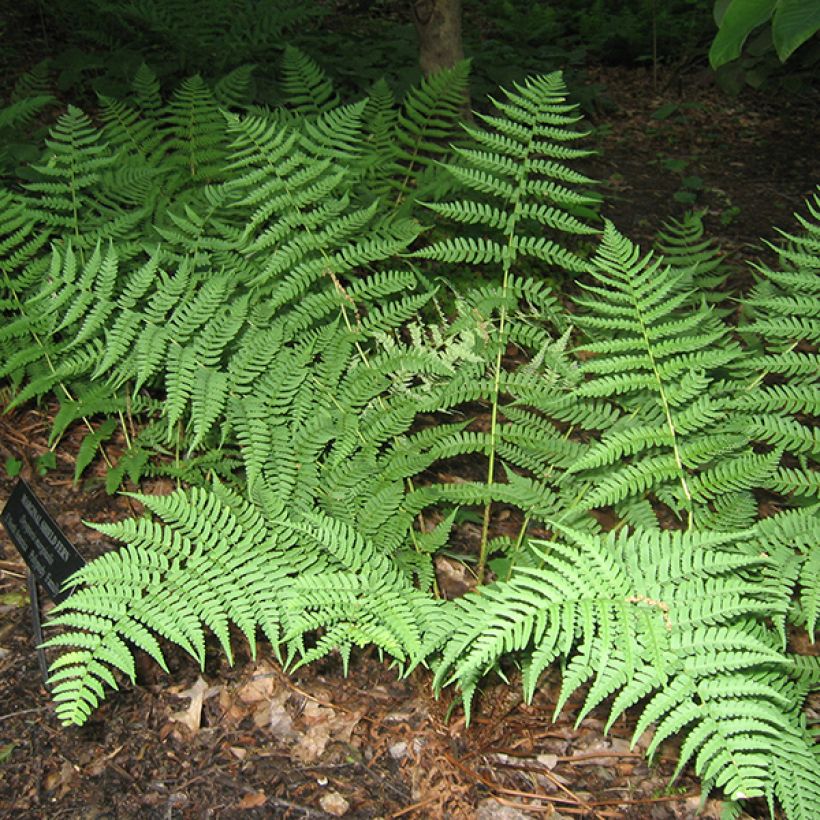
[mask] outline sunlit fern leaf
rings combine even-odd
[[[758,266],[758,279],[750,294],[743,299],[743,307],[748,321],[739,327],[744,335],[752,334],[763,352],[746,358],[744,375],[750,389],[737,397],[733,408],[750,422],[747,432],[754,439],[784,450],[789,459],[765,486],[777,492],[813,497],[818,495],[816,472],[820,450],[814,419],[820,409],[820,370],[817,366],[817,349],[820,344],[820,201],[816,195],[808,205],[809,217],[797,217],[804,232],[796,236],[784,234],[788,243],[777,249],[781,264],[778,270]]]
[[[773,556],[778,566],[777,579],[787,586],[787,592],[800,604],[796,619],[803,624],[813,641],[820,607],[820,551],[815,547],[820,539],[820,509],[816,506],[786,511],[760,521],[757,527],[760,540],[749,546],[749,550],[757,548]]]
[[[573,107],[565,102],[565,89],[559,73],[534,78],[506,93],[507,101],[498,104],[504,116],[481,117],[493,128],[487,131],[465,125],[468,134],[481,150],[455,148],[459,163],[446,166],[462,186],[473,192],[475,199],[429,204],[430,208],[459,223],[486,225],[499,239],[464,237],[439,242],[420,252],[423,256],[450,262],[486,263],[503,261],[505,269],[514,266],[517,259],[530,256],[557,268],[578,271],[584,266],[578,257],[543,237],[543,228],[570,234],[588,234],[596,231],[567,212],[565,208],[592,204],[595,199],[583,192],[578,192],[569,186],[590,184],[591,180],[575,172],[564,163],[543,159],[555,155],[554,146],[584,135],[569,128],[577,121]]]
[[[483,589],[481,595],[469,595],[448,609],[440,632],[441,660],[436,669],[436,686],[453,679],[464,685],[467,714],[479,679],[505,654],[523,655],[525,696],[532,698],[541,671],[558,657],[568,658],[559,707],[579,685],[590,684],[580,719],[606,696],[616,694],[609,725],[627,708],[649,697],[635,732],[635,740],[651,722],[659,722],[649,753],[667,737],[687,729],[678,770],[692,757],[698,774],[736,798],[758,795],[793,801],[776,769],[794,760],[809,784],[817,781],[812,748],[792,708],[801,699],[789,677],[789,661],[780,653],[780,640],[766,625],[766,615],[783,613],[789,597],[763,579],[741,581],[738,570],[764,565],[772,559],[739,555],[736,545],[744,543],[750,534],[667,533],[640,531],[591,537],[560,526],[564,539],[540,545],[542,568],[518,568],[510,580]]]
[[[641,260],[639,249],[607,224],[603,242],[591,265],[592,284],[583,283],[588,296],[577,297],[576,303],[585,310],[575,321],[593,339],[579,348],[584,358],[580,370],[588,379],[577,389],[577,396],[608,397],[627,412],[592,445],[570,472],[584,475],[591,486],[580,503],[588,507],[613,505],[656,493],[691,520],[697,511],[705,511],[723,495],[758,486],[759,475],[744,472],[748,460],[756,457],[746,451],[746,435],[733,429],[725,403],[733,388],[721,381],[726,367],[739,357],[741,351],[726,338],[727,331],[707,307],[688,307],[688,277],[649,256]],[[743,457],[731,471],[732,457]],[[776,466],[767,462],[768,473]]]
[[[272,607],[275,586],[287,571],[268,560],[280,546],[267,530],[263,519],[250,505],[227,493],[211,493],[195,490],[187,494],[179,491],[166,498],[138,496],[165,524],[161,525],[144,519],[97,527],[106,534],[127,542],[128,546],[87,565],[73,579],[81,586],[55,614],[54,625],[74,629],[49,640],[48,645],[75,645],[86,651],[69,679],[63,671],[60,717],[66,722],[81,723],[100,698],[100,680],[111,681],[94,670],[102,663],[133,676],[133,659],[125,641],[130,641],[162,662],[162,654],[151,632],[169,638],[204,663],[204,625],[217,635],[228,657],[232,657],[227,623],[235,623],[255,649],[255,629],[260,625],[269,636],[278,636],[278,615]]]

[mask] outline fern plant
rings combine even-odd
[[[5,175],[16,172],[24,162],[29,162],[36,158],[36,150],[33,145],[32,132],[40,131],[32,126],[56,101],[49,87],[47,67],[42,63],[20,76],[15,83],[8,103],[0,107],[0,174]]]
[[[286,55],[288,107],[271,111],[250,106],[246,72],[213,89],[194,77],[165,105],[148,70],[140,70],[129,101],[102,100],[102,130],[74,109],[57,126],[35,188],[7,193],[0,231],[7,323],[0,335],[20,401],[61,393],[54,440],[80,417],[91,427],[78,462],[85,463],[118,424],[129,446],[112,479],[159,469],[200,485],[159,498],[136,493],[148,515],[98,528],[125,544],[77,573],[74,592],[54,613],[52,681],[61,721],[80,725],[122,676],[133,677],[137,648],[164,662],[160,639],[168,639],[202,662],[207,631],[232,658],[231,623],[256,651],[259,629],[290,666],[373,644],[405,671],[428,663],[437,686],[459,684],[468,714],[483,675],[513,662],[522,664],[528,698],[548,664],[562,663],[565,682],[558,708],[581,686],[588,690],[581,716],[611,698],[612,721],[631,706],[641,708],[636,735],[657,722],[653,753],[665,738],[685,731],[680,766],[691,760],[708,788],[722,788],[733,800],[759,795],[782,804],[792,818],[809,817],[819,795],[816,752],[801,706],[820,679],[816,663],[786,651],[789,629],[816,630],[819,597],[811,389],[791,389],[793,373],[815,378],[810,279],[816,268],[815,215],[747,300],[748,321],[736,336],[702,291],[712,285],[700,275],[713,258],[692,226],[682,227],[670,264],[646,256],[607,223],[596,255],[588,261],[571,243],[600,232],[589,222],[597,201],[570,162],[585,155],[560,75],[534,77],[501,98],[444,163],[458,197],[426,203],[430,217],[456,223],[458,234],[409,250],[419,231],[391,194],[425,190],[415,169],[395,188],[397,177],[438,152],[423,124],[435,121],[448,90],[431,82],[400,117],[383,87],[367,102],[337,104],[318,66],[292,50]],[[484,506],[473,571],[481,590],[452,602],[441,598],[435,559],[454,544],[459,507]],[[455,302],[455,316],[433,318],[436,304],[407,257],[491,274]],[[482,460],[484,480],[446,481],[441,475],[464,457]],[[566,312],[547,282],[574,276],[583,292]],[[775,492],[783,513],[759,522],[758,493]],[[382,153],[397,128],[406,132],[401,156]],[[493,512],[513,507],[514,527],[500,531]],[[764,415],[758,426],[737,423],[751,409]]]
[[[415,234],[394,219],[361,238],[375,207],[349,208],[343,167],[316,156],[325,120],[313,118],[310,131],[280,125],[277,120],[254,115],[230,120],[233,179],[205,191],[206,220],[188,205],[184,218],[169,214],[176,230],[163,230],[176,271],[172,278],[155,269],[134,276],[123,298],[114,303],[102,280],[89,277],[90,302],[105,306],[106,343],[94,370],[114,387],[133,383],[137,394],[165,371],[167,435],[187,416],[193,443],[205,442],[211,431],[238,444],[253,509],[283,504],[289,515],[269,518],[292,546],[277,558],[295,591],[281,636],[290,657],[306,662],[338,647],[346,656],[352,646],[370,640],[400,661],[420,663],[422,640],[438,605],[428,597],[435,584],[433,557],[448,541],[455,505],[502,501],[527,510],[518,538],[485,542],[479,568],[491,550],[520,554],[528,525],[562,508],[554,493],[554,472],[577,457],[577,447],[545,417],[547,407],[566,420],[574,415],[563,385],[573,378],[565,354],[567,336],[557,337],[551,322],[556,304],[547,287],[507,273],[502,286],[482,288],[461,306],[461,319],[434,332],[411,323],[409,343],[397,333],[430,297],[426,294],[403,296],[415,277],[397,270],[378,270],[354,282],[347,274],[353,266],[376,266],[384,256],[402,249]],[[470,420],[418,431],[412,428],[419,414],[460,408],[471,400],[491,401],[496,409],[501,394],[514,397],[503,432],[465,429]],[[506,459],[507,479],[457,485],[418,479],[436,463],[473,453]],[[80,721],[83,712],[70,711],[104,680],[88,668],[101,659],[92,650],[81,665],[63,673],[67,714]],[[556,121],[565,107],[554,101],[561,82],[556,75],[526,91],[544,110],[531,124],[533,133],[563,134]],[[129,584],[143,575],[129,564],[150,554],[167,536],[161,527],[137,539],[137,522],[113,533],[128,540],[121,571]],[[514,229],[518,206],[508,201],[511,218],[507,238],[521,254],[546,253],[545,246]],[[546,215],[532,206],[522,221],[559,220],[564,230],[590,234],[591,228],[554,208]],[[502,375],[500,350],[511,342],[533,353],[533,361]],[[100,647],[128,638],[131,625],[99,615]],[[544,170],[539,158],[552,144],[539,139],[531,166],[518,180],[522,196]],[[203,495],[176,502],[191,528],[213,501]],[[82,605],[90,616],[107,582],[89,572]],[[203,260],[220,260],[234,275],[199,277]],[[330,112],[355,133],[362,106]],[[549,249],[550,259],[581,261],[556,245]],[[304,635],[320,627],[325,631],[316,646],[307,648]],[[227,551],[217,526],[207,550]],[[143,628],[164,634],[158,622],[138,618]],[[175,567],[197,556],[186,547]],[[510,330],[504,323],[521,317],[521,329]],[[78,616],[67,612],[65,626],[76,625]],[[233,213],[246,214],[238,231]],[[205,533],[190,529],[192,544]],[[294,566],[303,581],[293,586]]]
[[[415,287],[415,277],[378,271],[380,261],[403,250],[418,232],[406,219],[380,225],[377,202],[357,208],[351,206],[363,104],[336,107],[321,116],[279,125],[273,116],[223,117],[211,92],[195,77],[165,107],[153,76],[143,67],[135,79],[132,104],[103,99],[104,131],[96,131],[80,111],[73,111],[59,122],[54,139],[63,158],[52,163],[61,181],[32,183],[39,205],[26,218],[24,204],[8,210],[6,274],[9,313],[18,314],[0,335],[0,343],[15,347],[1,373],[25,384],[15,404],[56,391],[64,405],[53,433],[53,442],[74,419],[104,414],[118,419],[128,447],[122,463],[108,474],[111,489],[126,475],[140,477],[155,450],[174,455],[173,473],[179,474],[180,454],[212,443],[229,394],[244,392],[266,362],[260,346],[287,343],[337,313],[362,314],[376,297],[384,308],[391,295]],[[388,329],[417,311],[425,295],[405,295],[375,323]],[[167,390],[167,411],[161,425],[151,422],[157,407],[142,392],[162,386]],[[369,268],[373,273],[347,294],[348,277]],[[50,234],[58,240],[49,263],[41,251]],[[87,441],[100,443],[112,428],[107,421]],[[133,438],[124,417],[142,417]],[[281,315],[298,303],[298,309],[285,321]],[[212,184],[230,172],[229,182]],[[89,205],[96,196],[98,213]]]

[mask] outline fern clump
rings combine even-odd
[[[512,662],[522,665],[525,696],[532,699],[546,666],[561,664],[564,684],[555,713],[582,687],[587,695],[578,720],[607,703],[613,723],[627,708],[639,710],[635,738],[655,723],[650,755],[670,736],[683,734],[679,768],[691,762],[707,788],[722,788],[733,801],[756,796],[781,804],[792,818],[808,818],[820,798],[816,749],[802,707],[818,681],[817,663],[788,651],[794,629],[815,637],[820,598],[817,490],[817,208],[780,251],[778,270],[763,268],[734,328],[723,301],[724,271],[696,216],[664,228],[659,256],[645,255],[610,223],[599,228],[590,180],[572,166],[588,153],[560,74],[534,77],[504,93],[454,140],[468,74],[466,63],[420,84],[398,107],[384,82],[363,101],[343,103],[319,65],[293,48],[284,54],[281,107],[254,106],[254,72],[246,66],[215,82],[192,76],[166,102],[150,70],[142,66],[126,99],[101,98],[99,126],[74,107],[58,120],[26,186],[0,191],[1,375],[16,391],[11,406],[57,396],[52,444],[79,420],[88,428],[77,458],[77,478],[110,437],[119,436],[125,452],[108,473],[109,489],[161,471],[188,485],[165,497],[133,493],[146,515],[97,528],[123,544],[75,574],[73,594],[54,611],[52,682],[60,720],[80,726],[122,677],[133,678],[137,649],[165,665],[162,641],[171,641],[203,664],[208,632],[231,660],[233,625],[256,654],[261,633],[290,668],[338,651],[346,667],[354,648],[373,644],[403,672],[427,664],[436,687],[459,685],[468,718],[483,676]],[[469,533],[459,522],[472,506],[482,512],[467,564],[478,590],[455,600],[444,600],[436,563]],[[446,316],[429,283],[452,264],[477,274]],[[481,474],[454,481],[448,476],[464,459]],[[559,297],[552,284],[572,278],[573,297]],[[778,514],[761,519],[762,499],[777,505]],[[427,240],[413,212],[436,225]],[[171,5],[157,18],[170,26]]]

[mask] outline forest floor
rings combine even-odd
[[[523,704],[516,683],[488,682],[478,700],[473,722],[468,728],[457,705],[448,716],[452,692],[436,701],[430,693],[431,676],[423,669],[403,680],[368,651],[354,656],[347,678],[334,658],[286,676],[265,644],[254,662],[237,639],[237,662],[232,669],[213,645],[203,672],[183,652],[168,648],[170,674],[141,662],[137,683],[109,696],[83,728],[60,728],[41,678],[31,632],[24,566],[4,531],[0,530],[0,816],[17,818],[384,817],[522,818],[526,817],[693,818],[701,801],[697,778],[688,770],[669,788],[676,758],[674,745],[666,744],[651,767],[642,759],[650,734],[629,749],[635,722],[623,718],[604,736],[605,709],[573,726],[580,702],[572,700],[554,724],[551,719],[560,681],[549,672],[532,705]],[[688,79],[682,87],[654,94],[647,71],[605,68],[590,73],[614,108],[592,117],[600,155],[589,168],[604,183],[605,215],[635,241],[649,242],[666,217],[681,217],[686,207],[674,195],[689,191],[730,261],[738,263],[738,283],[749,280],[738,260],[764,255],[758,238],[775,239],[774,224],[793,230],[793,217],[819,180],[818,95],[797,102],[750,94],[731,101],[708,83]],[[23,473],[71,540],[88,559],[111,546],[81,522],[117,520],[132,513],[127,498],[106,496],[98,477],[75,489],[71,480],[79,432],[62,443],[54,468],[39,476],[35,460],[48,450],[49,408],[30,408],[0,417],[0,466],[9,457],[24,461]],[[15,483],[0,471],[0,508]],[[717,818],[720,804],[709,799],[704,816]],[[752,816],[765,816],[765,806],[752,806]]]

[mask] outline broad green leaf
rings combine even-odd
[[[732,0],[721,21],[719,30],[709,51],[710,65],[715,69],[739,57],[744,43],[751,32],[771,18],[777,4],[777,0]]]
[[[797,48],[820,30],[820,3],[815,0],[778,0],[772,23],[772,31],[775,48],[781,62],[785,62]]]

